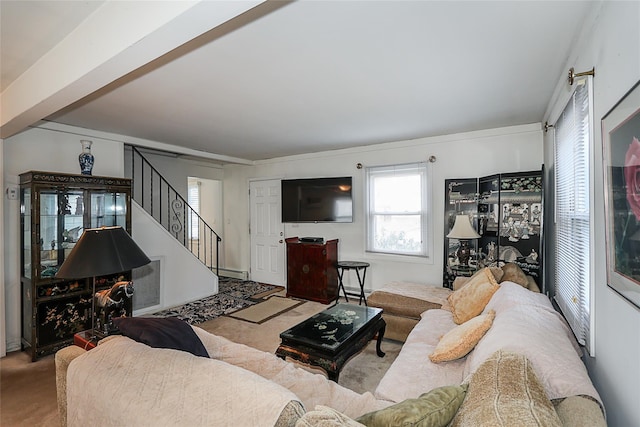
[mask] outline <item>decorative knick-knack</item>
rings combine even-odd
[[[86,175],[91,175],[94,162],[94,157],[91,150],[92,141],[86,140],[81,140],[82,150],[78,158],[81,171],[81,174]]]

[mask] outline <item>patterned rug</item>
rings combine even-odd
[[[179,306],[157,312],[152,315],[156,317],[177,317],[193,325],[195,325],[258,303],[263,297],[279,291],[283,289],[282,287],[251,281],[220,277],[219,280],[219,293],[214,295]]]

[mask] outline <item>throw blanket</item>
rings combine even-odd
[[[551,400],[577,395],[587,395],[598,401],[603,408],[600,396],[593,386],[580,356],[579,348],[571,331],[561,315],[553,309],[550,301],[544,294],[534,293],[513,282],[503,282],[483,311],[495,310],[496,316],[490,329],[467,358],[464,375],[470,375],[488,358],[499,349],[515,352],[526,356],[531,363],[548,396]]]
[[[67,392],[68,426],[124,426],[184,426],[207,425],[249,426],[274,425],[283,409],[291,400],[298,400],[294,394],[278,385],[249,372],[220,361],[196,356],[177,350],[152,348],[125,337],[112,337],[76,359],[70,364],[67,376]]]
[[[279,358],[272,353],[268,353],[242,344],[235,343],[225,338],[211,334],[197,327],[193,327],[211,357],[251,371],[286,388],[294,393],[308,411],[319,405],[328,406],[354,419],[366,413],[390,406],[393,402],[376,399],[370,392],[360,394],[329,380],[322,374],[314,374],[286,361]]]

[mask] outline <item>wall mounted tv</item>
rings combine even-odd
[[[332,177],[326,178],[291,179],[281,181],[282,197],[282,221],[286,223],[309,222],[353,222],[352,177]]]

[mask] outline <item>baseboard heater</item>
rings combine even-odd
[[[249,274],[247,271],[235,270],[231,269],[219,268],[219,275],[221,276],[239,279],[244,280],[248,280]]]

